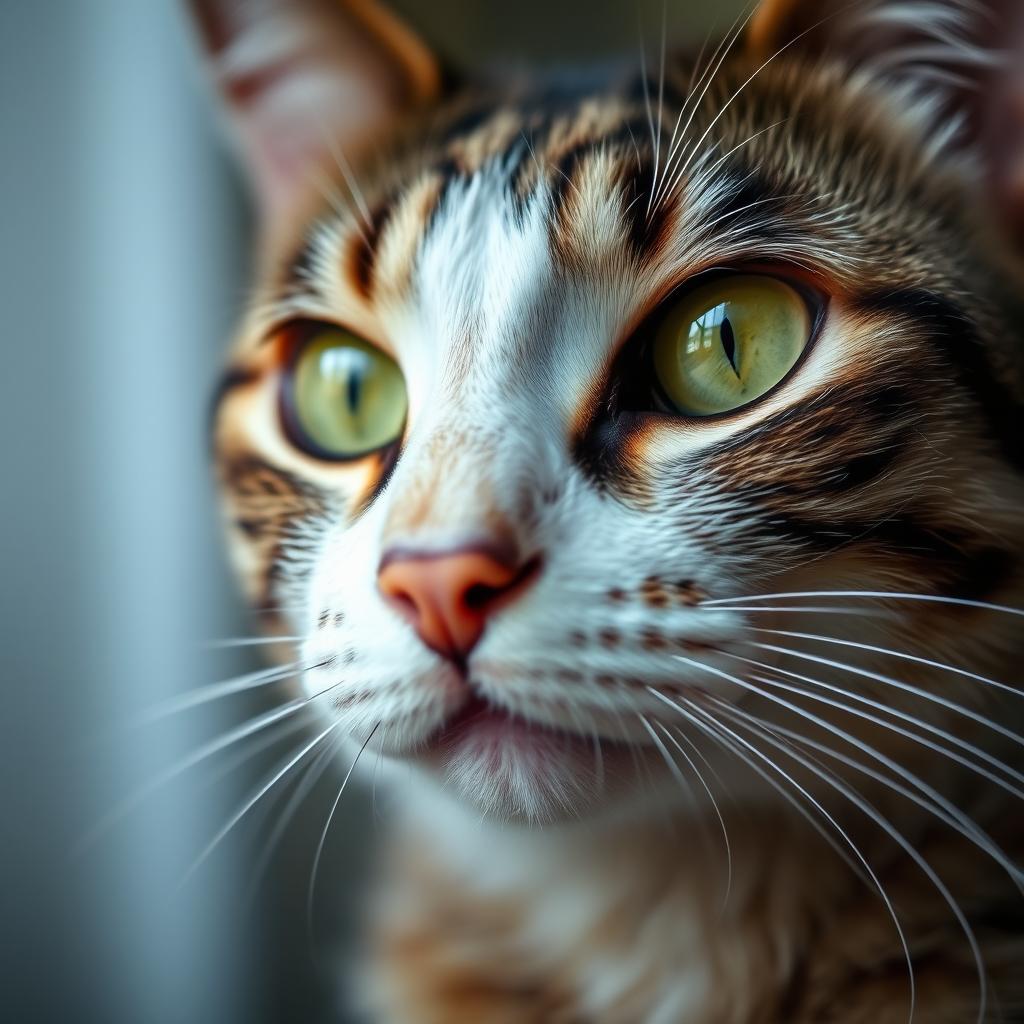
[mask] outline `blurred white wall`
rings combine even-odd
[[[2,106],[2,275],[4,341],[0,404],[3,509],[2,596],[3,663],[2,768],[3,811],[0,1015],[11,1021],[183,1022],[253,1020],[239,996],[250,950],[238,926],[231,864],[219,859],[178,893],[176,877],[224,816],[197,783],[169,789],[114,829],[83,859],[69,860],[71,838],[130,787],[166,765],[188,739],[178,730],[103,734],[122,713],[203,681],[208,672],[202,642],[232,630],[207,482],[203,432],[206,405],[224,336],[240,302],[239,205],[212,127],[181,14],[171,1],[93,0],[88,3],[5,3],[0,10],[0,102]]]

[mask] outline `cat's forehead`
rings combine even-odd
[[[283,257],[288,285],[371,337],[387,329],[380,323],[413,309],[454,335],[481,317],[495,318],[503,307],[527,315],[544,307],[545,290],[555,288],[570,302],[589,288],[601,297],[616,297],[616,282],[625,282],[623,297],[657,301],[665,288],[716,264],[776,260],[831,276],[836,283],[903,272],[911,255],[920,271],[928,269],[918,225],[936,222],[934,207],[945,201],[938,181],[931,190],[914,145],[896,144],[879,120],[851,117],[861,98],[850,86],[832,94],[829,75],[800,82],[788,74],[765,75],[757,91],[733,89],[748,69],[734,68],[703,89],[688,82],[684,64],[658,95],[646,97],[637,85],[576,99],[493,100],[439,117],[441,124],[380,164],[340,175],[332,202],[307,226],[302,244]],[[855,184],[865,152],[875,164],[889,194],[875,196]],[[873,262],[871,247],[884,238],[887,260]],[[913,208],[901,199],[913,191]]]

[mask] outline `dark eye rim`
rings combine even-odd
[[[390,453],[399,446],[404,435],[406,423],[405,418],[395,438],[385,444],[351,453],[338,453],[324,448],[309,436],[302,424],[296,406],[294,387],[295,370],[306,346],[324,331],[338,331],[347,334],[390,359],[390,355],[378,346],[342,324],[324,320],[301,319],[288,322],[276,332],[281,350],[277,390],[277,405],[280,424],[285,437],[294,448],[320,461],[341,464],[360,462],[372,456]]]
[[[615,405],[613,416],[633,421],[658,422],[668,425],[681,423],[704,424],[724,422],[744,412],[773,395],[797,373],[815,347],[827,317],[831,297],[824,290],[784,269],[740,266],[710,270],[688,279],[661,302],[641,324],[622,348],[610,374]],[[810,318],[808,339],[796,361],[775,385],[749,402],[723,412],[704,415],[677,411],[659,386],[653,367],[653,343],[659,327],[681,301],[697,290],[716,281],[737,277],[762,277],[776,280],[790,287],[804,302]]]

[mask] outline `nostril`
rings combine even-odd
[[[467,589],[463,596],[463,601],[468,608],[475,611],[482,610],[500,591],[495,587],[484,584],[474,584]]]

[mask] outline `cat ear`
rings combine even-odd
[[[189,0],[209,57],[215,80],[229,109],[264,219],[272,224],[288,217],[308,194],[316,175],[331,161],[350,159],[385,133],[404,112],[437,96],[440,85],[439,67],[423,43],[392,14],[373,0]]]
[[[937,151],[967,149],[981,157],[1001,217],[1024,243],[1024,3],[1014,0],[763,0],[751,20],[746,41],[756,60],[767,61],[780,51],[798,51],[818,56],[836,55],[839,59],[901,92],[909,109],[918,111]]]

